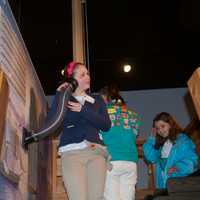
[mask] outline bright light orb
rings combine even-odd
[[[64,76],[65,70],[63,68],[61,71],[62,76]]]
[[[125,73],[130,72],[131,68],[131,66],[129,65],[124,65],[124,69],[123,67],[124,71],[125,72],[127,72]]]

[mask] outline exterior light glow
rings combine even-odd
[[[131,68],[131,66],[129,65],[124,65],[123,70],[124,68],[124,72],[127,72],[125,73],[130,72]]]
[[[64,77],[64,71],[66,70],[62,69],[61,72],[61,73]]]

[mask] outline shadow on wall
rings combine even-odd
[[[10,173],[8,174],[6,173],[4,168],[3,161],[4,160],[0,160],[0,199],[19,199],[19,195],[16,182],[18,182],[18,178],[20,177],[13,176],[15,175]],[[5,126],[5,119],[7,110],[8,102],[9,89],[5,74],[0,70],[0,103],[1,107],[0,122],[0,157],[2,155],[2,151],[5,138],[5,130],[4,132]]]
[[[38,157],[37,150],[38,152],[38,147],[37,143],[33,144],[32,144],[28,151],[28,157],[29,155],[28,164],[28,180],[30,191],[30,196],[35,193],[36,193],[37,189],[38,174],[37,173],[38,170],[36,170],[38,166]],[[37,123],[38,125],[37,118],[37,111],[36,98],[33,88],[30,88],[30,99],[29,116],[29,128],[30,130],[34,130],[37,129]]]
[[[48,183],[44,181],[46,181],[46,170],[42,173],[41,173],[43,166],[43,164],[46,168],[47,156],[49,155],[47,145],[43,145],[45,141],[38,143],[29,144],[31,147],[28,152],[29,156],[29,174],[29,178],[28,176],[29,181],[29,185],[30,191],[29,190],[30,196],[32,195],[34,196],[37,192],[37,190],[39,194],[43,194],[47,187]],[[40,105],[38,101],[37,100],[36,95],[33,88],[30,88],[30,99],[29,120],[29,129],[32,130],[39,130],[40,128],[44,123],[46,113],[44,112],[40,112]],[[45,150],[41,150],[41,148],[45,148]],[[47,193],[48,192],[44,193],[47,194]],[[41,184],[38,183],[43,183]]]

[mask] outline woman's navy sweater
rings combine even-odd
[[[98,143],[102,144],[102,141],[99,136],[99,131],[107,131],[109,130],[111,126],[111,122],[109,116],[107,112],[106,106],[103,100],[100,95],[89,95],[95,99],[95,100],[94,104],[87,101],[86,100],[80,112],[74,112],[69,109],[67,109],[62,125],[62,134],[60,138],[60,142],[59,147],[74,143],[79,143],[85,140],[96,143]],[[50,110],[49,110],[47,119],[48,118],[52,118],[53,116],[56,112],[60,92],[57,92]],[[72,96],[71,98],[70,96],[70,101],[77,102],[77,100]]]

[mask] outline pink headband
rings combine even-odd
[[[72,62],[69,63],[66,67],[65,72],[65,76],[68,78],[70,78],[72,75],[75,67],[77,63],[77,62],[72,61]]]

